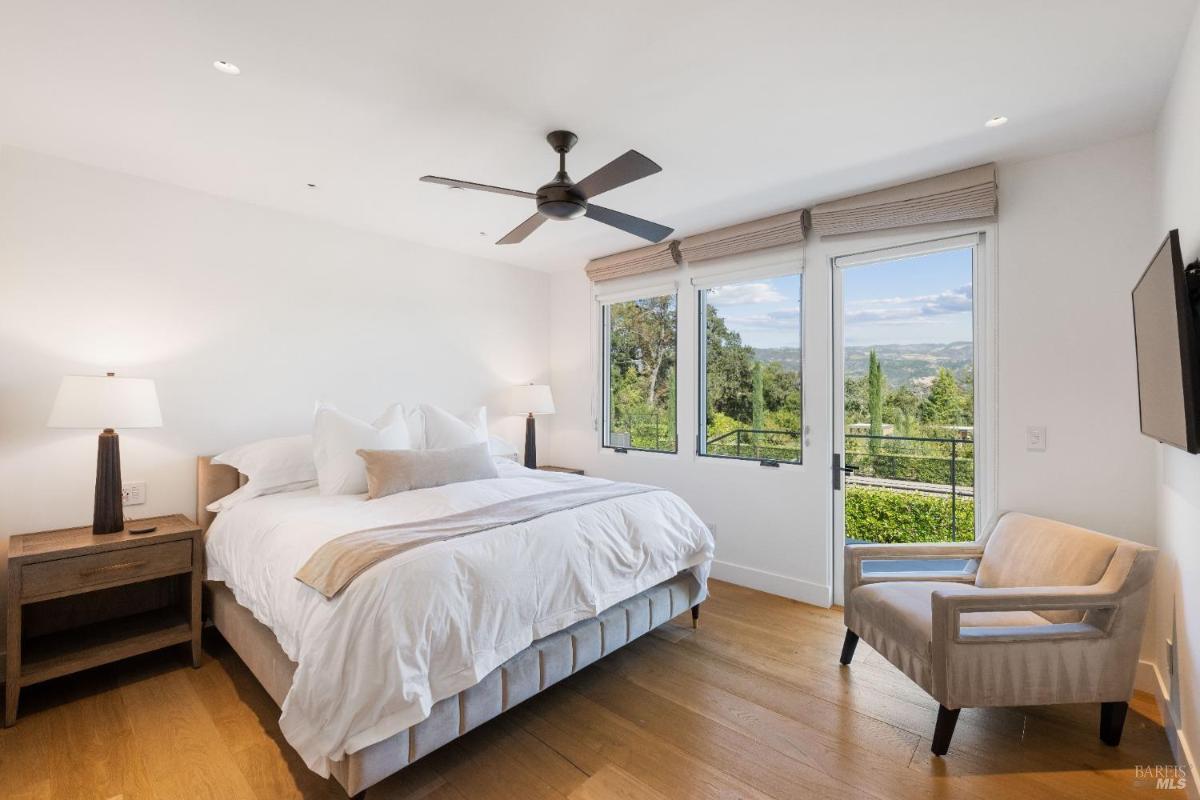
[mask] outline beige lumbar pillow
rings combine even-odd
[[[418,450],[357,450],[357,454],[364,460],[366,467],[368,500],[415,489],[428,488],[460,482],[499,477],[487,441],[462,447]]]

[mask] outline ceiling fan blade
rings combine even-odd
[[[589,198],[656,173],[662,170],[660,166],[635,150],[630,150],[576,183],[576,188]]]
[[[536,199],[537,195],[534,193],[477,183],[435,176],[427,175],[420,178],[420,181],[448,186],[454,188],[470,189],[513,196],[528,199]]]
[[[585,216],[656,243],[663,240],[673,232],[671,228],[620,212],[589,203]]]
[[[539,213],[536,213],[523,222],[496,243],[499,245],[520,243],[530,234],[542,225],[546,218]]]

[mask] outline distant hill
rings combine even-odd
[[[921,385],[937,374],[938,368],[945,367],[961,379],[964,372],[973,362],[973,350],[971,342],[954,342],[896,345],[846,346],[846,378],[856,378],[866,375],[870,351],[874,348],[881,363],[884,374],[890,386]],[[756,356],[759,360],[778,363],[789,369],[799,369],[799,348],[756,348]]]

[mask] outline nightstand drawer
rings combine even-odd
[[[25,564],[21,574],[21,601],[27,602],[94,589],[190,571],[192,564],[192,541],[188,539],[147,545],[112,551]]]

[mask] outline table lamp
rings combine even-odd
[[[550,388],[546,385],[527,384],[513,387],[511,397],[511,411],[518,414],[526,414],[526,431],[524,465],[531,469],[537,469],[536,444],[536,437],[534,415],[549,414],[556,413]]]
[[[162,421],[154,381],[150,379],[118,378],[111,372],[104,376],[67,376],[63,378],[47,424],[50,428],[103,429],[99,436],[92,534],[102,534],[120,531],[124,528],[122,506],[119,440],[114,428],[142,428],[161,427]]]

